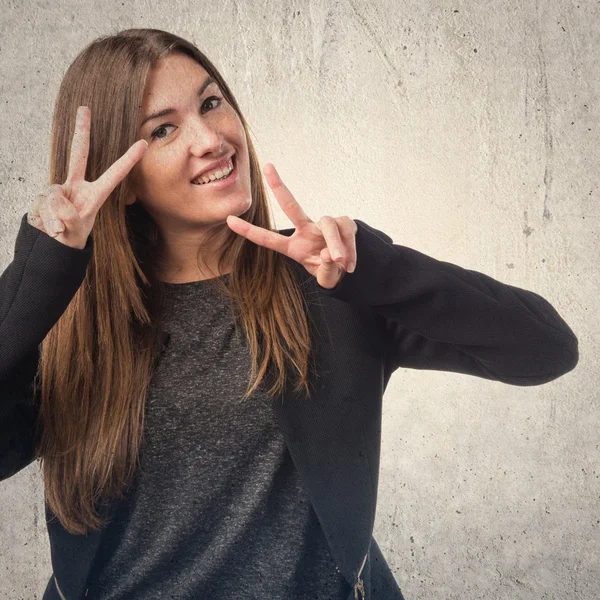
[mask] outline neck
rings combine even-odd
[[[171,283],[185,283],[214,278],[231,272],[232,268],[230,264],[223,265],[219,270],[218,265],[220,256],[215,252],[208,252],[221,246],[221,239],[217,239],[207,252],[198,257],[199,244],[198,235],[187,232],[181,232],[177,234],[163,235],[163,248],[160,261],[157,267],[159,280]],[[229,232],[224,231],[224,236]]]

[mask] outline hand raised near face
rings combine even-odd
[[[110,194],[142,157],[148,145],[145,140],[138,140],[97,180],[90,182],[84,180],[89,153],[91,112],[87,106],[79,106],[77,113],[74,135],[72,141],[67,179],[63,184],[51,184],[43,191],[36,195],[33,205],[27,215],[28,223],[67,246],[83,249],[93,227],[97,213]]]
[[[268,183],[281,207],[296,228],[290,237],[256,226],[234,215],[227,216],[227,224],[233,231],[255,243],[283,254],[304,266],[307,271],[317,279],[317,283],[323,288],[332,289],[338,285],[347,272],[354,272],[357,261],[356,237],[358,226],[348,215],[339,217],[323,216],[316,223],[309,218],[294,196],[281,179],[272,163],[267,163],[263,170]]]

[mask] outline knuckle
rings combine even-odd
[[[65,206],[61,212],[60,218],[65,222],[67,222],[72,223],[77,215],[77,211],[75,209],[68,206]]]
[[[351,218],[347,216],[341,217],[348,228],[348,230],[353,232],[355,235],[358,229],[358,226],[355,221]]]
[[[49,203],[50,207],[57,210],[62,208],[66,206],[68,202],[65,197],[60,193],[51,195],[49,199]]]
[[[62,186],[59,184],[53,184],[49,185],[46,193],[50,195],[51,195],[58,194],[56,193],[62,194]]]
[[[31,204],[28,212],[31,214],[35,214],[38,210],[39,206],[40,206],[41,198],[39,195],[37,195]]]
[[[117,177],[115,176],[113,172],[107,172],[105,175],[104,180],[103,182],[105,187],[112,190],[117,185],[118,181]]]

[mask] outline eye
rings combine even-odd
[[[218,96],[212,96],[208,98],[207,98],[203,104],[202,106],[203,106],[208,102],[214,100],[215,100],[218,102],[216,106],[218,107],[223,99],[222,97]]]
[[[162,124],[153,131],[151,135],[150,134],[151,139],[164,139],[164,136],[157,136],[157,132],[167,127],[175,127],[173,124]],[[215,108],[219,106],[222,102],[223,98],[219,96],[212,96],[207,98],[202,105],[203,108],[208,102],[213,101],[217,102]],[[206,111],[201,110],[201,112],[203,115]]]
[[[162,124],[153,131],[151,135],[150,134],[151,139],[165,139],[161,136],[157,136],[157,132],[168,127],[174,127],[174,125],[168,124]]]

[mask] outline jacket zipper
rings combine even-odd
[[[368,551],[364,558],[361,566],[357,576],[357,581],[353,588],[354,596],[354,600],[365,600],[365,594],[364,583],[360,577],[364,568],[368,555]],[[359,591],[360,593],[360,598],[359,595]]]
[[[55,585],[61,599],[62,600],[67,600],[66,598],[60,589],[56,576],[54,576]]]

